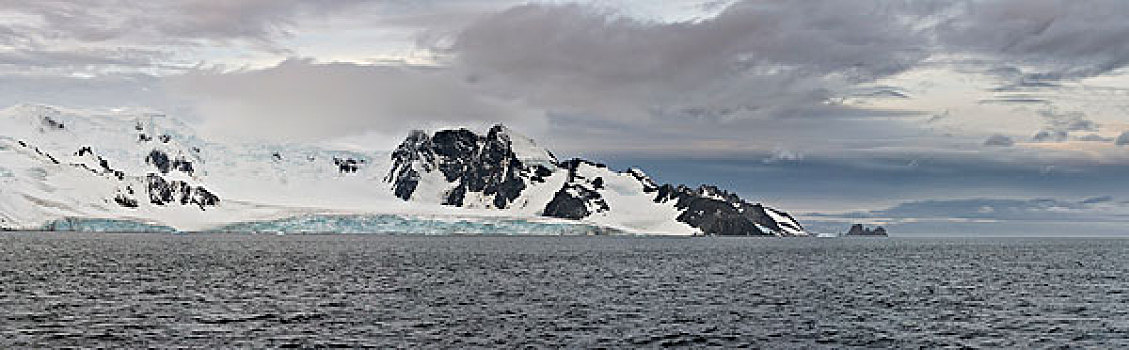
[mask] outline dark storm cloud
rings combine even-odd
[[[735,114],[725,118],[742,118],[817,106],[842,88],[908,70],[927,56],[917,29],[895,20],[902,6],[881,2],[846,2],[829,1],[773,2],[748,1],[731,5],[714,18],[697,22],[657,23],[636,20],[583,5],[528,5],[515,7],[472,24],[458,36],[453,48],[462,67],[484,84],[512,91],[521,91],[538,104],[579,112],[610,114],[644,113],[649,110],[674,111],[702,109]]]
[[[966,1],[957,3],[936,29],[938,41],[948,53],[966,53],[999,60],[996,65],[1003,71],[1012,70],[1016,84],[1038,83],[1063,79],[1097,76],[1125,66],[1129,61],[1129,22],[1124,20],[1124,14],[1129,13],[1129,2],[1117,0],[1005,0],[1001,1]]]

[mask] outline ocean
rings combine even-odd
[[[315,347],[484,348],[549,347],[590,348],[686,347],[833,348],[1038,347],[1127,348],[1129,339],[1129,239],[1014,239],[984,238],[938,239],[841,239],[565,237],[432,237],[365,235],[286,235],[19,233],[0,233],[0,347]]]

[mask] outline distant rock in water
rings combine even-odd
[[[884,237],[888,236],[886,229],[880,226],[873,229],[866,228],[860,224],[854,224],[844,236],[863,236]]]

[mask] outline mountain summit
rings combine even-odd
[[[747,201],[713,186],[691,187],[656,183],[640,169],[615,171],[602,164],[584,159],[561,160],[536,142],[499,124],[482,133],[463,128],[433,131],[414,131],[392,152],[359,153],[299,145],[223,144],[201,140],[187,125],[160,114],[96,113],[36,105],[21,105],[0,111],[0,229],[51,229],[58,220],[90,219],[123,221],[158,225],[184,231],[210,230],[238,224],[313,215],[396,215],[406,218],[451,219],[498,218],[559,224],[573,222],[628,233],[690,235],[794,236],[807,234],[796,220],[782,211]]]

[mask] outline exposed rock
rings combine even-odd
[[[170,161],[168,157],[164,152],[154,149],[149,153],[145,159],[146,163],[154,166],[162,173],[166,174],[169,172],[171,165]]]
[[[446,182],[453,184],[452,188],[442,200],[443,205],[464,206],[467,193],[480,193],[481,197],[489,199],[487,206],[497,208],[507,208],[526,188],[526,179],[543,182],[552,172],[542,166],[528,166],[520,161],[512,148],[510,137],[504,126],[496,125],[490,129],[486,135],[479,135],[467,129],[437,131],[432,137],[421,131],[413,131],[392,154],[393,166],[385,180],[391,182],[396,195],[405,200],[411,198],[423,173],[439,171]]]
[[[364,163],[364,160],[360,160],[349,158],[342,158],[334,157],[334,163],[338,168],[339,172],[344,173],[356,173],[359,169],[359,164]]]
[[[567,184],[557,192],[554,197],[547,205],[543,212],[543,216],[571,219],[583,219],[595,213],[604,212],[610,210],[610,208],[598,192],[580,185],[572,184]]]
[[[146,163],[155,166],[162,174],[166,174],[173,170],[181,171],[189,175],[194,174],[194,168],[192,162],[179,157],[171,160],[167,154],[159,150],[153,149],[145,159]]]
[[[60,122],[57,121],[47,116],[43,116],[41,121],[44,126],[54,129],[65,129],[65,127],[64,123]]]
[[[873,229],[866,228],[860,224],[854,224],[844,236],[875,236],[884,237],[888,236],[886,229],[880,226]]]
[[[644,187],[644,192],[649,193],[657,191],[658,185],[646,174],[640,169],[634,168],[630,168],[626,171],[637,179]]]
[[[675,207],[682,210],[677,220],[700,229],[704,234],[730,236],[762,236],[793,232],[802,232],[803,228],[794,222],[778,221],[768,214],[767,210],[774,210],[758,204],[751,204],[735,195],[712,186],[703,185],[696,189],[692,189],[683,185],[675,186],[665,184],[658,187],[655,202],[660,203],[675,201]],[[786,213],[774,212],[774,214],[791,219]]]
[[[114,201],[118,204],[123,207],[132,208],[136,208],[139,206],[137,200],[133,198],[124,195],[120,194],[114,197]]]
[[[150,203],[157,205],[176,204],[186,205],[191,204],[199,206],[203,211],[206,206],[214,206],[218,204],[220,199],[201,186],[192,186],[183,181],[168,181],[156,174],[149,174],[146,178],[146,188]]]

